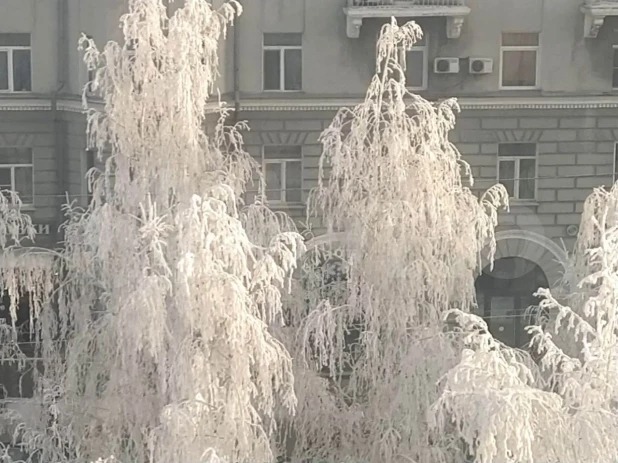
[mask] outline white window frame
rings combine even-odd
[[[535,145],[535,155],[519,156],[499,156],[499,149],[500,145],[505,145],[518,144],[518,142],[514,142],[512,143],[498,143],[497,160],[497,166],[496,177],[499,184],[501,182],[500,175],[500,165],[501,161],[514,161],[513,197],[508,198],[519,203],[525,202],[536,202],[538,199],[538,147],[536,143],[529,143]],[[531,159],[535,161],[534,195],[534,198],[519,198],[520,168],[520,160],[529,160]]]
[[[614,87],[614,73],[618,68],[618,63],[614,63],[614,57],[616,54],[616,50],[618,50],[618,45],[612,45],[612,77],[611,75],[612,83],[612,90],[616,91],[617,89],[618,91],[618,86]]]
[[[287,158],[269,159],[266,158],[266,148],[270,146],[277,147],[284,146],[286,145],[262,145],[262,170],[265,176],[267,165],[281,165],[281,186],[279,199],[268,200],[270,204],[302,204],[303,193],[301,189],[301,202],[296,202],[288,203],[287,198],[286,171],[288,162],[295,162],[300,163],[301,178],[300,183],[302,188],[304,178],[303,159],[303,149],[301,145],[300,150],[300,158],[295,158],[291,157]],[[270,190],[267,181],[265,185],[266,187],[265,195],[268,199],[268,192],[277,190]]]
[[[8,89],[0,89],[0,93],[31,93],[32,91],[33,76],[32,55],[32,46],[0,46],[0,53],[7,52],[7,61],[8,83]],[[14,85],[13,52],[13,51],[17,50],[30,50],[30,84],[31,90],[24,90],[14,91]]]
[[[288,92],[295,93],[302,91],[302,71],[303,73],[302,58],[302,43],[299,45],[264,45],[264,34],[262,34],[262,87],[263,92]],[[289,90],[285,89],[285,54],[286,50],[301,50],[301,89],[295,90]],[[279,67],[280,71],[279,80],[279,89],[265,89],[265,82],[264,59],[265,51],[269,51],[275,50],[279,51]]]
[[[500,55],[499,78],[499,88],[506,90],[532,90],[540,88],[539,82],[540,80],[540,33],[536,33],[538,38],[537,45],[521,46],[502,45],[502,34],[501,36]],[[503,85],[503,77],[504,55],[505,51],[536,51],[535,80],[535,85],[531,86],[507,86]],[[515,31],[509,31],[512,33],[519,33]],[[502,32],[505,33],[510,33],[508,32]]]
[[[34,175],[34,153],[30,147],[31,157],[31,163],[14,163],[0,164],[0,170],[10,169],[11,173],[11,192],[17,193],[15,182],[15,168],[30,168],[32,175],[32,195],[31,202],[23,202],[23,200],[20,196],[20,200],[22,200],[22,207],[29,208],[34,207],[35,188]],[[17,148],[21,149],[22,147],[4,147],[7,148]]]
[[[421,87],[407,85],[407,79],[406,82],[406,88],[410,90],[426,90],[428,86],[428,74],[429,76],[428,68],[429,64],[428,53],[428,42],[429,40],[427,36],[423,36],[424,40],[425,41],[423,45],[418,45],[414,44],[410,50],[405,51],[406,54],[412,51],[422,51],[423,57],[423,81]],[[408,64],[407,55],[406,57],[406,69]]]

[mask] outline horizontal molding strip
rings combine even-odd
[[[618,108],[618,95],[613,96],[594,96],[584,97],[580,96],[542,97],[468,98],[469,97],[456,98],[462,110],[498,110],[521,109],[595,109]],[[335,111],[342,107],[350,107],[361,103],[361,98],[323,98],[321,99],[245,99],[240,102],[241,111],[255,112],[260,111]],[[48,98],[10,98],[0,95],[0,111],[52,111],[52,100]],[[84,113],[81,101],[72,99],[57,99],[57,110],[75,113]],[[216,102],[207,105],[208,112],[216,112],[219,106]],[[100,100],[94,100],[91,104],[94,109],[102,109],[102,104]],[[228,102],[223,103],[229,109],[233,109],[233,102]]]

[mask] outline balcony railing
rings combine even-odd
[[[605,17],[610,16],[618,16],[618,0],[585,0],[585,4],[580,7],[585,16],[584,27],[584,37],[589,38],[596,38],[600,29],[604,22]]]
[[[380,18],[401,17],[406,18],[429,17],[446,17],[447,38],[458,38],[465,18],[470,12],[470,8],[466,6],[465,0],[347,0],[347,6],[343,9],[347,19],[347,35],[351,38],[358,38],[360,34],[360,28],[365,18]]]

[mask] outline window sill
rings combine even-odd
[[[273,90],[268,90],[264,89],[263,92],[265,93],[272,94],[285,93],[283,94],[296,93],[303,93],[303,91],[302,89],[298,90],[281,90],[277,89]]]
[[[515,206],[513,207],[522,206],[537,206],[539,205],[538,200],[534,199],[527,200],[521,199],[509,198],[509,206]]]
[[[272,201],[267,204],[270,206],[274,209],[280,209],[284,208],[291,209],[303,209],[306,207],[304,203],[300,202],[274,202]]]
[[[0,90],[0,94],[29,94],[33,93],[32,90]]]
[[[540,90],[540,86],[500,86],[499,88],[500,90],[511,91],[516,90],[521,90],[525,91],[526,90]]]

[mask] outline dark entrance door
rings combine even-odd
[[[537,289],[541,287],[548,287],[548,282],[544,273],[537,265],[530,261],[519,257],[509,257],[495,260],[493,271],[486,267],[476,281],[477,300],[479,309],[479,315],[483,317],[487,323],[490,331],[493,336],[508,346],[520,348],[524,347],[530,340],[525,328],[533,323],[532,313],[526,310],[530,307],[538,305],[539,299],[533,296]]]

